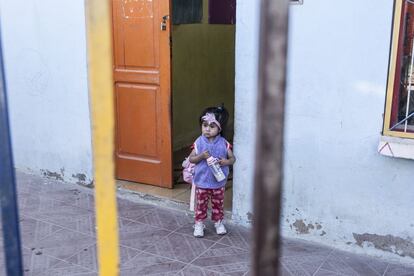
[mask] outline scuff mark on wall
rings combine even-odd
[[[403,257],[408,256],[414,259],[414,243],[409,239],[403,239],[403,238],[390,235],[383,235],[371,234],[367,233],[361,234],[353,233],[353,236],[357,244],[362,247],[372,245],[376,248],[384,251],[391,252],[398,255]]]
[[[52,172],[48,170],[41,170],[41,172],[45,177],[54,179],[64,181],[62,174],[61,174],[57,172]]]
[[[292,230],[293,228],[295,229],[297,234],[302,234],[319,233],[320,236],[323,236],[327,234],[325,231],[321,230],[322,228],[322,224],[317,222],[313,223],[308,223],[304,222],[307,220],[300,219],[296,219],[294,223],[289,225]]]
[[[83,173],[78,173],[76,174],[72,174],[72,177],[76,179],[77,179],[77,184],[89,187],[93,187],[93,181],[87,181],[87,178],[85,174]]]
[[[293,224],[297,232],[297,233],[302,234],[309,234],[309,230],[312,229],[314,229],[314,226],[311,224],[306,225],[303,220],[296,220]]]
[[[252,223],[254,215],[250,212],[246,212],[248,213],[245,215],[247,215],[248,223]]]
[[[84,182],[86,179],[86,175],[82,173],[77,173],[79,174],[74,175],[76,174],[72,174],[72,177],[77,179],[82,182]]]

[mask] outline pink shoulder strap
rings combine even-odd
[[[226,144],[226,148],[227,150],[232,149],[232,145],[226,140],[225,139]]]

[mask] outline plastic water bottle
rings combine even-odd
[[[226,177],[221,168],[220,164],[219,164],[217,159],[211,156],[208,158],[207,159],[207,163],[214,175],[218,183],[226,179]]]

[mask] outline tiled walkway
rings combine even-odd
[[[197,239],[192,236],[192,218],[179,211],[165,209],[151,205],[119,199],[119,223],[121,254],[121,275],[249,275],[249,231],[241,227],[228,226],[230,233],[220,238],[214,234],[212,225],[208,224],[205,239]],[[94,218],[94,199],[90,190],[73,185],[18,173],[18,185],[25,275],[97,275],[96,248]],[[280,259],[282,275],[414,275],[414,267],[386,263],[370,258],[350,254],[313,244],[290,240],[283,240],[283,255]],[[4,275],[4,259],[0,247],[0,275]]]

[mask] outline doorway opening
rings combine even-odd
[[[170,64],[171,114],[171,138],[172,178],[173,182],[172,189],[157,187],[149,183],[143,184],[121,180],[118,181],[118,186],[129,190],[154,196],[167,198],[189,204],[191,185],[183,182],[181,164],[191,151],[191,146],[201,132],[198,120],[200,114],[206,107],[224,104],[230,115],[225,136],[232,145],[234,132],[234,91],[235,57],[235,0],[172,0],[170,10]],[[232,211],[232,171],[231,169],[225,193],[225,210]]]

